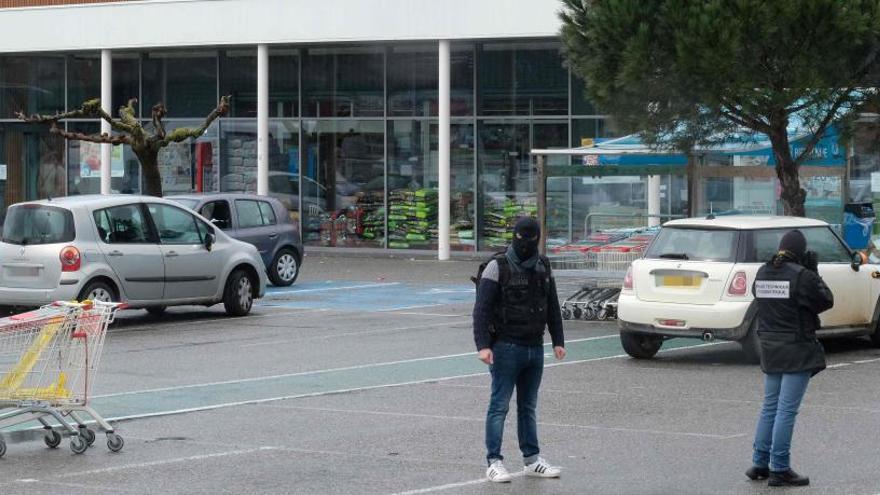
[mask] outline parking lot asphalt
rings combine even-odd
[[[10,449],[0,461],[0,494],[82,493],[263,494],[508,494],[759,494],[780,492],[742,476],[749,464],[751,438],[761,398],[759,368],[743,363],[737,344],[670,340],[655,360],[639,361],[623,356],[613,323],[565,322],[569,358],[559,363],[548,356],[539,408],[539,430],[544,456],[565,469],[560,480],[515,479],[510,485],[490,485],[484,481],[483,429],[489,381],[486,367],[476,360],[471,335],[472,274],[478,263],[324,257],[307,258],[301,280],[289,289],[273,289],[248,318],[225,318],[220,308],[173,308],[161,319],[134,311],[123,313],[110,329],[93,403],[105,415],[114,419],[127,444],[120,454],[108,453],[101,438],[85,455],[72,455],[66,444],[49,451],[32,431],[7,434]],[[793,466],[811,476],[814,484],[795,493],[880,494],[876,473],[880,412],[880,351],[856,339],[828,342],[830,368],[812,381],[798,420],[793,451]],[[512,471],[521,470],[514,417],[510,415],[503,450]]]

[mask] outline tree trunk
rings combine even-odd
[[[806,191],[800,187],[799,174],[799,165],[792,156],[787,131],[787,119],[782,119],[772,123],[770,137],[776,162],[776,171],[781,187],[781,196],[785,216],[805,217],[805,207]]]
[[[142,194],[152,196],[163,197],[162,180],[158,167],[158,150],[147,149],[141,150],[135,150],[133,146],[133,150],[138,158],[141,165],[141,172],[143,175],[143,189]]]

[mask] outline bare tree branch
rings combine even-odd
[[[152,120],[156,134],[159,139],[166,139],[166,131],[164,126],[163,119],[167,114],[167,110],[163,103],[160,102],[152,107]]]
[[[180,128],[173,131],[164,138],[159,140],[157,144],[161,147],[173,142],[178,143],[190,138],[200,138],[217,118],[228,113],[230,96],[222,96],[217,106],[200,126],[196,128]]]
[[[58,126],[57,122],[52,121],[50,128],[50,132],[69,140],[74,140],[105,144],[110,144],[115,146],[123,144],[129,144],[129,139],[123,135],[114,136],[106,134],[87,134],[76,132],[70,132]]]

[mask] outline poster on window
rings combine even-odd
[[[80,156],[79,165],[81,178],[100,178],[101,174],[101,144],[82,141],[80,144]],[[124,177],[124,171],[123,150],[122,146],[111,146],[111,177]]]
[[[160,150],[158,158],[160,175],[162,178],[163,190],[166,192],[190,192],[192,189],[192,171],[193,163],[192,148],[189,143],[172,143]]]

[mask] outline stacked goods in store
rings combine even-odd
[[[360,210],[354,234],[367,241],[381,241],[384,236],[384,232],[385,214],[382,195],[381,193],[370,193],[360,195],[354,207]]]
[[[416,190],[402,189],[393,191],[389,196],[389,213],[388,218],[389,240],[389,247],[396,248],[428,248],[432,239],[436,239],[437,235],[438,203],[438,190],[425,188]]]
[[[475,249],[476,245],[473,221],[473,193],[468,193],[458,192],[453,195],[451,207],[452,220],[450,242],[451,246],[469,246]]]
[[[506,198],[502,201],[493,201],[486,204],[486,210],[484,214],[484,245],[491,248],[503,248],[511,242],[513,227],[519,217],[526,216],[537,217],[537,209],[535,197],[517,200]]]

